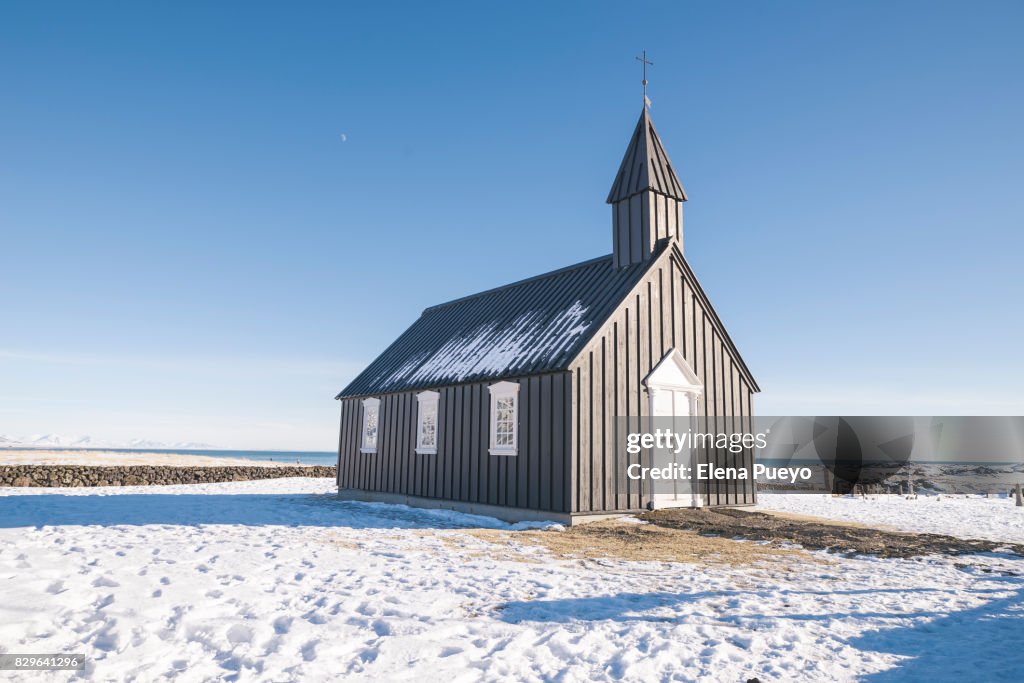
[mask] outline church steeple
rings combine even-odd
[[[682,250],[682,204],[687,197],[651,121],[646,102],[607,199],[612,206],[613,220],[613,248],[615,266],[620,267],[648,260],[658,241],[664,238],[675,239]]]

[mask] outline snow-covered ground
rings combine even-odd
[[[917,560],[852,559],[797,552],[748,565],[556,559],[531,546],[502,553],[464,527],[508,528],[498,521],[452,513],[338,501],[330,480],[282,479],[209,485],[91,489],[0,489],[0,647],[11,653],[85,652],[90,662],[81,676],[96,680],[296,680],[439,681],[746,680],[945,680],[1024,676],[1024,660],[1013,655],[1024,638],[1024,562],[1006,557],[932,558]],[[48,680],[68,680],[67,671],[48,676]],[[911,511],[942,504],[923,501]]]
[[[923,495],[910,499],[894,494],[869,495],[865,497],[837,497],[821,494],[786,494],[758,492],[758,508],[857,523],[919,533],[944,534],[964,538],[1000,541],[1024,544],[1024,508],[1016,507],[1014,499],[1007,497],[960,496],[948,495]]]

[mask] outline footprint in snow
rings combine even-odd
[[[241,624],[236,624],[229,628],[227,634],[228,641],[233,645],[237,645],[243,643],[250,643],[253,637],[253,632],[251,628]]]
[[[283,616],[274,620],[273,625],[275,632],[282,635],[286,634],[290,631],[293,620],[291,617]]]
[[[120,584],[106,576],[101,576],[94,580],[91,584],[95,587],[119,587]]]
[[[321,625],[327,622],[327,618],[315,611],[310,611],[303,615],[302,615],[304,619],[313,624],[317,625]]]
[[[187,625],[185,628],[185,633],[186,639],[190,642],[195,642],[209,646],[209,631],[201,625]]]
[[[95,648],[105,651],[112,651],[117,649],[119,638],[117,633],[113,628],[113,624],[109,624],[96,633],[92,643]]]
[[[282,643],[282,639],[280,635],[276,635],[265,642],[263,646],[263,656],[268,656],[279,651]]]

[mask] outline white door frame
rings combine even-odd
[[[699,378],[676,348],[672,348],[668,352],[643,381],[648,393],[649,407],[648,413],[651,418],[655,417],[656,397],[663,392],[683,393],[687,400],[688,415],[679,417],[689,417],[689,430],[696,431],[696,418],[699,401],[703,393],[703,386]],[[689,461],[693,478],[689,483],[690,495],[675,493],[651,494],[651,499],[654,507],[703,507],[703,498],[699,491],[699,485],[696,479],[697,466],[696,451],[690,448]]]

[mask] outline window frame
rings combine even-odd
[[[377,453],[379,440],[380,422],[380,399],[371,397],[367,398],[362,401],[362,413],[360,439],[360,453],[374,454]],[[376,420],[374,435],[372,444],[368,443],[367,436],[367,430],[369,426],[369,418],[372,410]]]
[[[436,391],[422,391],[417,394],[416,441],[415,454],[435,455],[438,451],[439,433],[440,420],[439,402],[440,394]],[[427,408],[432,408],[434,416],[434,445],[425,445],[423,439],[424,435],[423,428]]]
[[[502,381],[489,386],[489,451],[490,455],[511,456],[518,456],[519,408],[519,394],[520,386],[518,382]],[[512,421],[513,427],[511,432],[512,444],[498,444],[498,405],[500,400],[512,398]]]

